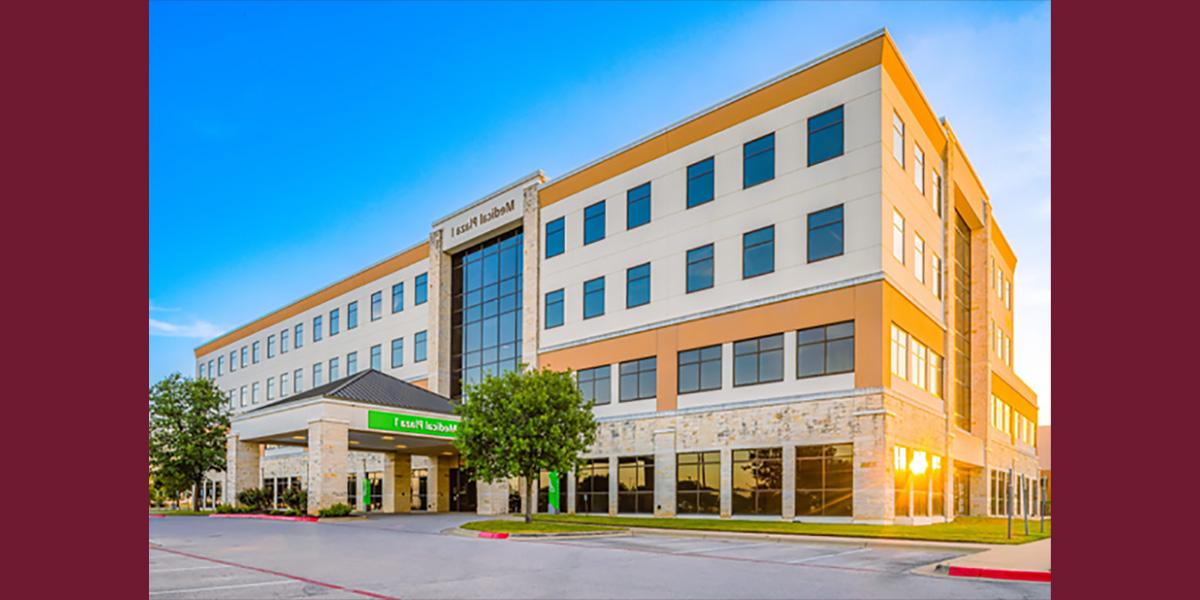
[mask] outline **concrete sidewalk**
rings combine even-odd
[[[1050,581],[1051,561],[1051,538],[1040,541],[1010,546],[995,546],[983,552],[966,555],[940,563],[935,567],[935,572],[952,576],[979,577],[1003,579],[1017,579],[1029,581]]]

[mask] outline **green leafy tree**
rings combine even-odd
[[[191,487],[193,508],[199,506],[199,497],[204,475],[209,470],[224,470],[226,460],[226,436],[230,423],[224,396],[209,379],[187,379],[175,372],[154,384],[149,391],[149,444],[150,464],[155,481],[163,486],[163,491],[172,498]]]
[[[577,468],[580,456],[595,442],[597,426],[592,412],[593,402],[584,400],[570,372],[558,372],[547,369],[520,370],[507,372],[499,376],[489,376],[477,383],[466,385],[463,401],[454,410],[461,420],[455,442],[463,461],[473,469],[477,480],[489,482],[524,476],[527,488],[525,521],[530,523],[532,508],[535,501],[534,487],[541,471],[571,472]]]

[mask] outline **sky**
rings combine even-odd
[[[500,3],[274,2],[152,2],[150,8],[149,382],[175,371],[193,374],[193,348],[427,238],[431,222],[538,168],[553,178],[884,26],[888,29],[937,115],[947,117],[987,190],[997,219],[1016,253],[1014,358],[1016,371],[1039,394],[1040,424],[1050,424],[1050,9],[1049,2]]]

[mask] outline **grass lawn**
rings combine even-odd
[[[203,516],[212,514],[212,511],[200,511],[184,509],[177,510],[161,508],[150,508],[148,513],[153,515],[176,516]]]
[[[1047,519],[1044,533],[1039,533],[1039,522],[1030,519],[1030,535],[1025,537],[1023,521],[1013,519],[1013,539],[1006,539],[1006,519],[960,517],[953,522],[920,526],[894,526],[843,524],[826,524],[727,519],[614,517],[583,515],[535,515],[536,522],[545,523],[603,525],[625,527],[647,527],[668,529],[783,534],[900,539],[1001,544],[1018,544],[1050,538],[1051,525]]]
[[[538,520],[531,523],[526,523],[522,521],[504,520],[485,520],[466,523],[460,526],[464,529],[500,533],[520,534],[525,533],[572,533],[616,530],[618,528],[587,524],[565,523]]]

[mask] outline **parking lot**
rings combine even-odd
[[[150,519],[150,594],[152,598],[535,598],[547,597],[604,598],[744,597],[749,598],[849,597],[896,598],[1049,598],[1049,585],[936,577],[911,573],[916,568],[959,555],[962,551],[908,545],[894,546],[849,542],[804,542],[659,535],[491,540],[447,535],[441,532],[476,516],[439,514],[376,517],[356,522],[312,523],[185,517]]]

